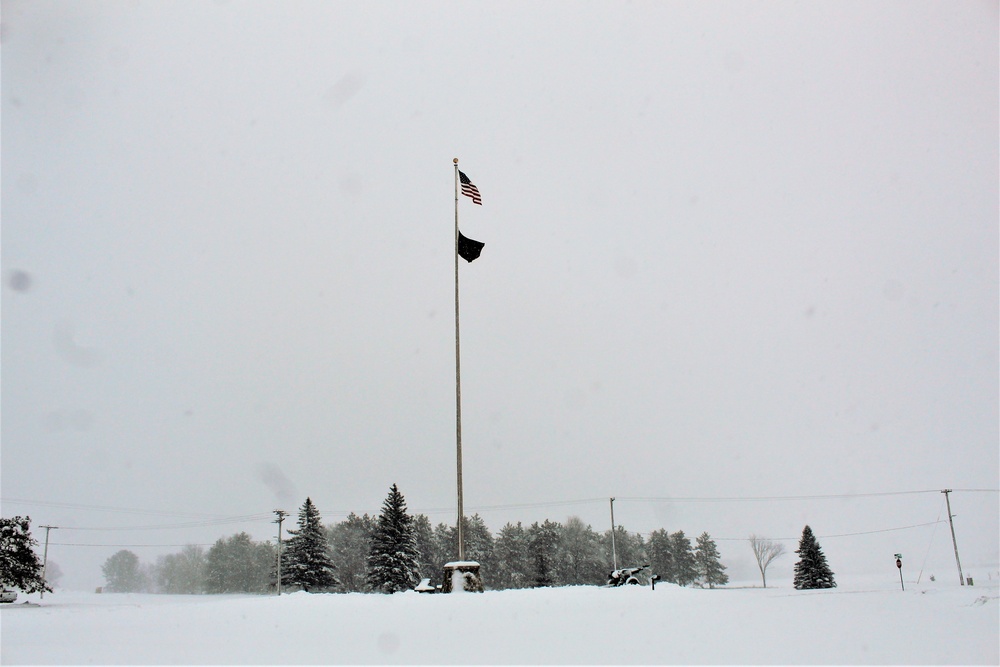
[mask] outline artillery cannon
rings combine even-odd
[[[609,576],[607,587],[614,587],[626,585],[637,585],[640,583],[636,575],[643,570],[649,568],[648,564],[638,567],[615,569]]]

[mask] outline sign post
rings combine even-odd
[[[899,571],[900,576],[901,588],[905,592],[905,586],[903,582],[903,578],[901,570],[902,568],[901,554],[895,554],[896,561],[896,565]]]

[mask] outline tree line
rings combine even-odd
[[[394,592],[412,589],[423,577],[440,586],[445,564],[457,553],[457,529],[444,523],[433,526],[425,514],[410,515],[401,492],[393,484],[378,516],[350,514],[345,520],[326,527],[309,497],[300,509],[297,529],[288,530],[290,538],[279,546],[269,541],[255,541],[245,531],[216,541],[208,550],[191,544],[148,565],[127,549],[113,554],[102,566],[107,592],[209,593],[268,593],[278,588],[316,592]],[[478,513],[463,520],[466,559],[480,562],[485,574],[485,588],[494,590],[549,586],[602,585],[609,581],[613,561],[624,567],[649,566],[641,578],[656,574],[660,580],[677,584],[715,587],[729,582],[715,542],[705,531],[692,543],[683,531],[654,530],[647,539],[620,526],[600,534],[574,516],[562,524],[547,520],[529,525],[507,523],[494,537]],[[42,577],[42,566],[33,550],[38,544],[30,535],[30,517],[0,518],[0,584],[28,592],[52,589]],[[836,587],[834,576],[810,527],[803,528],[793,582],[796,589]],[[749,540],[766,587],[766,568],[785,551],[781,544],[752,535]]]
[[[283,544],[279,563],[277,545],[271,541],[255,542],[245,531],[219,540],[207,550],[191,545],[177,553],[159,557],[154,564],[142,564],[134,553],[123,549],[108,559],[102,568],[109,592],[143,591],[169,593],[267,593],[276,590],[279,570],[283,590],[355,592],[391,592],[411,589],[424,577],[433,586],[440,585],[445,563],[454,560],[458,550],[456,525],[434,524],[424,514],[408,514],[403,496],[393,484],[378,516],[351,514],[341,522],[324,527],[317,509],[308,497],[299,511],[298,525]],[[507,523],[494,536],[478,513],[464,518],[463,529],[465,558],[481,563],[485,588],[495,590],[546,586],[605,585],[616,557],[619,567],[649,565],[647,574],[657,573],[661,580],[681,585],[720,586],[729,582],[715,542],[704,532],[692,542],[683,531],[656,530],[647,538],[616,525],[613,546],[611,529],[599,533],[576,516],[560,522]]]

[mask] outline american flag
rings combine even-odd
[[[463,194],[471,198],[475,204],[482,205],[482,200],[478,189],[463,172],[459,171],[462,193]]]

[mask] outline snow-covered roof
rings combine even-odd
[[[481,563],[474,561],[454,561],[445,564],[444,567],[453,569],[472,568],[479,568]]]

